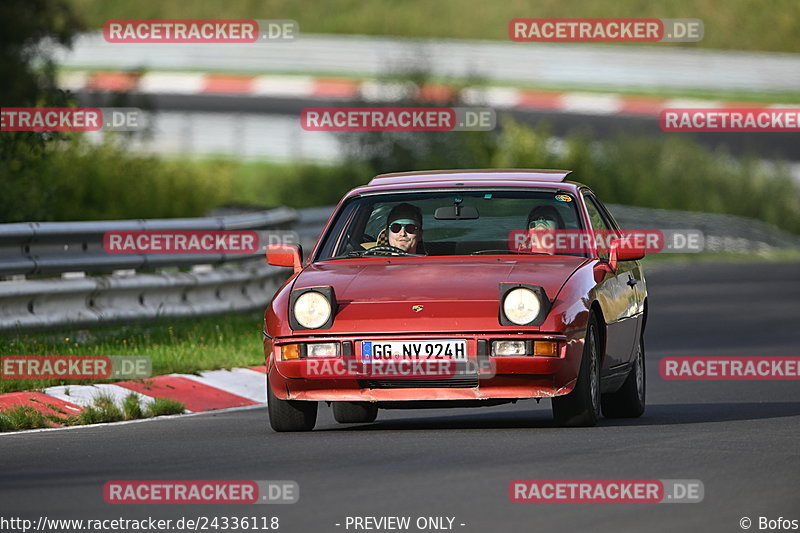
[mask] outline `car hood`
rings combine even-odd
[[[553,300],[565,282],[586,259],[580,257],[562,256],[540,256],[519,258],[500,258],[487,256],[456,261],[451,257],[403,258],[384,258],[331,261],[309,265],[296,279],[293,289],[332,285],[339,308],[330,333],[461,331],[481,330],[496,326],[499,306],[499,283],[504,282],[516,282],[542,285],[549,299]],[[421,305],[424,309],[415,311],[412,307]]]

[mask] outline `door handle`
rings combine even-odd
[[[631,277],[628,278],[630,279],[626,282],[628,286],[629,286],[632,288],[637,284],[637,280]]]

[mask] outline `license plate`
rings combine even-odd
[[[438,360],[467,361],[466,348],[466,340],[432,340],[428,341],[362,341],[361,346],[362,361],[383,361],[387,360],[400,361],[424,361],[429,360],[434,361]]]

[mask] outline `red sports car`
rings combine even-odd
[[[275,431],[309,431],[315,426],[319,401],[332,404],[335,419],[342,423],[374,422],[380,408],[423,408],[489,406],[531,398],[551,398],[555,421],[564,426],[595,426],[601,413],[607,417],[638,417],[645,409],[644,331],[647,314],[647,291],[640,261],[644,252],[615,237],[603,245],[598,235],[622,235],[615,220],[587,186],[567,179],[570,171],[501,169],[412,172],[381,175],[343,197],[307,260],[299,246],[272,246],[267,253],[269,264],[294,268],[294,273],[276,293],[265,313],[264,343],[270,424]]]

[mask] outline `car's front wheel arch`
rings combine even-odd
[[[552,407],[555,420],[557,425],[574,427],[579,426],[596,426],[601,411],[600,374],[601,328],[594,312],[590,312],[587,324],[578,374],[574,387],[570,393],[562,396],[556,396],[552,398]]]

